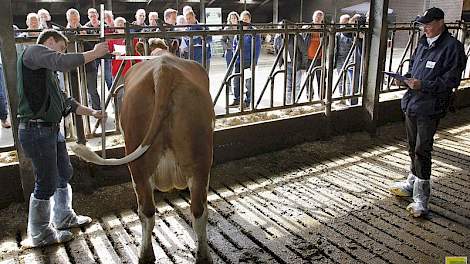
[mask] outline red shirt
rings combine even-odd
[[[107,41],[110,53],[114,52],[115,50],[115,46],[122,46],[125,50],[125,39],[112,39]],[[124,60],[112,60],[112,74],[115,78],[117,74],[120,66],[123,61]],[[123,78],[128,70],[132,65],[130,60],[126,60],[125,63],[124,68],[122,74]],[[138,41],[135,37],[133,40],[133,46],[136,47]],[[133,55],[139,56],[142,54],[139,54],[136,50]],[[139,60],[135,60],[136,63],[141,61]]]

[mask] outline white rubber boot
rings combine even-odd
[[[430,180],[424,180],[417,178],[414,183],[413,194],[413,203],[409,204],[406,209],[414,217],[420,217],[428,214],[428,203],[430,198],[431,188],[430,184]]]
[[[397,196],[404,197],[411,197],[413,194],[413,189],[414,183],[417,178],[414,174],[410,172],[406,180],[393,183],[389,189],[389,192]]]
[[[72,208],[72,190],[70,185],[68,184],[66,188],[57,188],[57,189],[53,196],[54,200],[53,215],[53,223],[57,229],[66,229],[83,226],[89,224],[92,220],[90,217],[86,216],[77,215]]]
[[[73,237],[72,233],[68,231],[59,231],[51,225],[51,219],[50,200],[44,200],[36,199],[33,194],[31,194],[29,206],[28,227],[28,238],[21,243],[23,247],[29,248],[34,247],[40,247],[49,245],[59,243],[70,241]]]

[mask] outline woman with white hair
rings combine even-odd
[[[27,29],[30,30],[39,30],[41,29],[38,15],[35,13],[29,13],[27,16],[26,21]],[[25,32],[20,35],[22,37],[36,37],[39,35],[40,31],[35,31],[37,32]]]

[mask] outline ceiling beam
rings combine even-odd
[[[260,8],[272,1],[273,0],[266,0],[262,2],[258,7]]]

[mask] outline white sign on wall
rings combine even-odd
[[[222,24],[222,9],[220,8],[207,8],[205,9],[206,19],[206,24]],[[210,27],[210,29],[221,29],[221,27],[219,26],[217,27]]]

